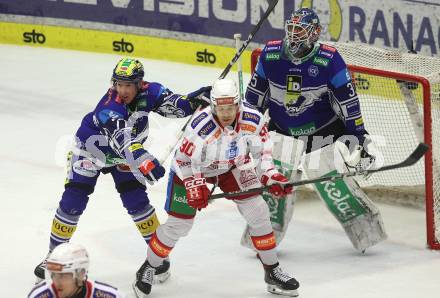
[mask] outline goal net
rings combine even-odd
[[[426,208],[427,239],[429,247],[433,249],[440,249],[440,90],[440,59],[372,47],[364,44],[342,43],[327,43],[337,48],[347,64],[349,68],[359,96],[365,125],[367,130],[378,142],[378,148],[382,153],[385,165],[399,162],[405,159],[413,150],[419,142],[426,142],[431,148],[425,156],[424,160],[411,167],[372,175],[369,180],[359,179],[360,185],[368,194],[385,201],[396,201],[400,204],[422,206]],[[252,71],[255,67],[261,49],[255,49],[252,54]]]

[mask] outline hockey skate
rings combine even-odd
[[[49,250],[49,252],[42,262],[37,265],[34,270],[34,274],[36,277],[35,285],[36,284],[37,284],[43,280],[45,279],[46,260],[48,256],[49,256],[51,252]]]
[[[282,270],[278,263],[271,266],[265,266],[265,280],[267,287],[268,292],[279,295],[294,297],[298,297],[298,293],[297,289],[299,288],[299,282],[295,278],[284,272]]]
[[[165,259],[162,264],[162,265],[156,268],[150,265],[147,260],[144,263],[139,269],[136,274],[136,280],[133,285],[133,289],[135,293],[137,298],[143,298],[147,296],[151,291],[152,285],[165,282],[169,278],[170,274],[169,270],[170,266],[169,259]]]
[[[43,260],[43,261],[36,266],[34,270],[34,274],[36,277],[35,285],[36,284],[37,284],[43,280],[45,279],[45,273],[46,263],[46,259]]]

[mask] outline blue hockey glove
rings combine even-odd
[[[165,172],[165,168],[161,166],[157,159],[149,160],[151,159],[146,159],[146,160],[142,162],[139,168],[141,172],[149,182],[153,183],[155,182],[164,176]]]
[[[210,92],[212,88],[211,86],[207,86],[199,89],[190,93],[186,96],[192,108],[195,110],[200,106],[203,108],[209,105],[210,103]]]

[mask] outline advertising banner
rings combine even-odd
[[[63,21],[85,21],[97,24],[104,30],[111,25],[123,25],[127,33],[134,33],[133,28],[147,28],[169,33],[170,38],[200,41],[200,36],[205,37],[204,42],[225,45],[224,39],[232,39],[233,33],[239,33],[246,37],[268,7],[268,0],[31,0],[0,0],[0,20],[5,20],[5,16],[25,16],[31,20],[40,17],[59,21],[59,25],[63,26]],[[361,0],[279,0],[278,5],[254,38],[257,43],[262,44],[269,40],[282,38],[284,34],[284,20],[298,7],[313,7],[320,17],[323,28],[322,40],[365,43],[381,47],[394,48],[406,51],[414,41],[415,50],[426,55],[438,55],[440,48],[440,2],[433,0],[392,0],[388,1],[376,0],[367,1]],[[87,25],[81,24],[81,28],[87,28]]]

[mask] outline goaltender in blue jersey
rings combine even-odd
[[[336,48],[325,44],[315,43],[311,51],[302,58],[294,58],[289,52],[285,41],[281,40],[269,41],[261,53],[255,72],[247,89],[246,100],[262,112],[268,110],[270,118],[270,129],[284,135],[297,137],[301,136],[318,135],[324,136],[333,135],[337,138],[344,134],[357,136],[360,144],[364,142],[366,132],[363,121],[358,97],[346,65]],[[309,144],[309,152],[313,144]]]
[[[254,106],[263,113],[267,111],[270,118],[268,128],[277,134],[279,140],[301,143],[304,154],[319,153],[320,159],[319,168],[308,166],[310,158],[301,165],[309,179],[331,173],[337,168],[335,154],[341,157],[343,167],[348,170],[363,171],[370,169],[374,164],[377,151],[366,130],[363,119],[359,99],[347,65],[335,47],[318,41],[322,29],[317,14],[310,8],[301,8],[291,14],[285,24],[285,38],[281,40],[273,40],[268,42],[262,51],[255,70],[248,85],[245,98],[247,102]],[[386,238],[379,212],[352,178],[343,179],[351,193],[352,202],[348,202],[350,213],[343,210],[334,213],[331,207],[334,203],[319,185],[315,185],[317,192],[343,226],[356,249],[362,251]],[[266,194],[265,198],[272,207],[272,223],[279,243],[283,238],[292,215],[295,193],[284,201],[274,202],[270,195]],[[293,160],[295,152],[286,160],[281,158],[281,149],[275,143],[273,159],[285,164],[294,164],[299,160]],[[298,180],[301,176],[301,171],[293,166],[289,170],[293,169],[291,180]],[[247,230],[242,237],[242,244],[250,247]],[[358,205],[369,206],[360,212],[352,212]],[[283,174],[288,169],[278,168]],[[343,194],[340,188],[337,193]]]

